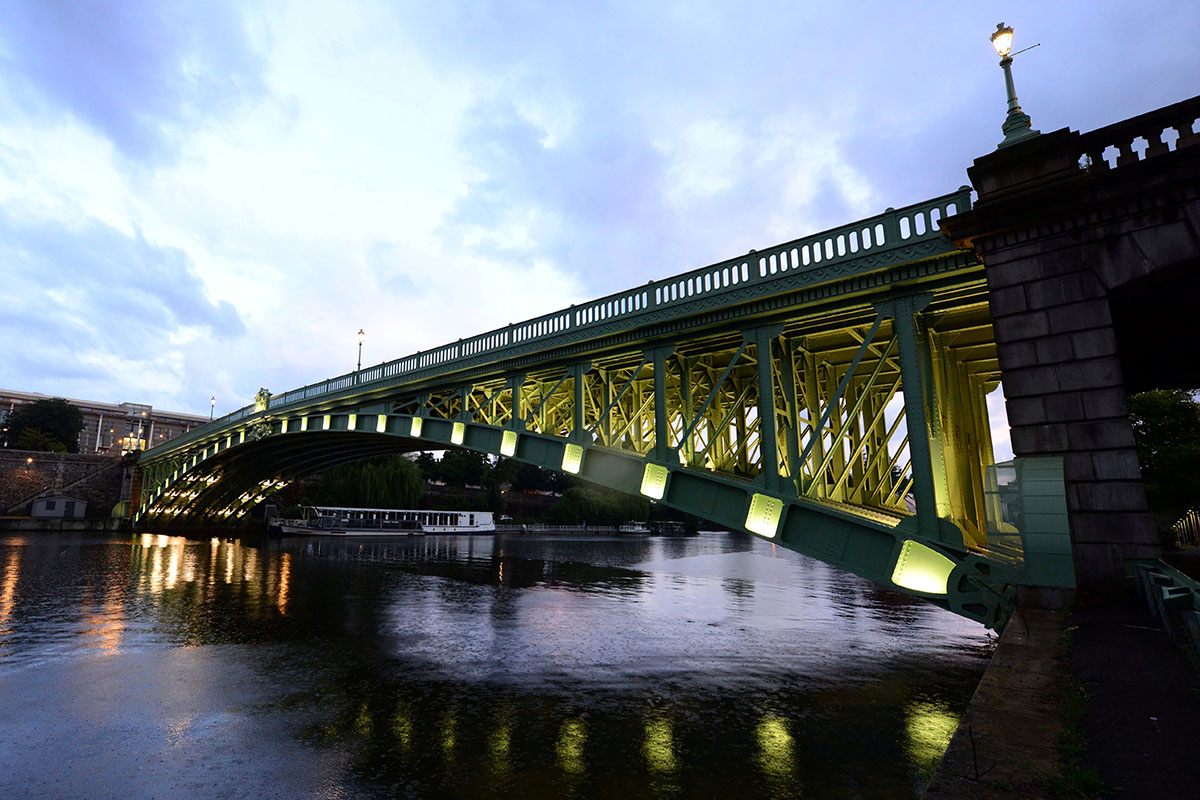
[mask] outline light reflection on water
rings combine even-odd
[[[199,541],[152,534],[110,538],[75,535],[0,538],[0,678],[31,683],[30,669],[94,668],[95,661],[218,648],[204,664],[211,683],[187,686],[189,707],[167,720],[153,703],[135,710],[174,747],[198,746],[203,708],[221,685],[221,665],[247,662],[263,686],[246,689],[237,720],[251,730],[268,716],[294,741],[328,755],[320,794],[481,797],[726,796],[913,797],[929,765],[939,757],[983,668],[990,642],[978,626],[767,543],[723,533],[686,538],[553,536],[421,537],[387,540],[295,538],[253,547],[216,537]],[[270,736],[251,736],[263,759],[283,757]],[[311,785],[311,775],[303,785],[262,787],[283,796]]]

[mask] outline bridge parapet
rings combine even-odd
[[[1200,96],[1198,96],[1079,135],[1078,148],[1085,165],[1091,172],[1103,172],[1200,144],[1200,134],[1193,130],[1200,115]]]

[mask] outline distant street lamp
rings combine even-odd
[[[1017,99],[1011,71],[1013,56],[1011,52],[1013,33],[1013,29],[1001,22],[990,38],[997,53],[1001,58],[1000,64],[1005,76],[1008,108],[1007,115],[1002,127],[1005,137],[997,148],[1004,148],[1038,135],[1039,131],[1032,129],[1030,117],[1022,111]]]
[[[365,338],[365,333],[361,328],[357,334],[358,340],[358,359],[356,368],[356,372],[361,371],[361,361],[362,345]]]
[[[210,422],[214,418],[215,406],[215,396],[210,397]]]

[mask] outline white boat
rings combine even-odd
[[[386,536],[397,536],[431,534],[495,534],[494,516],[492,512],[351,508],[306,506],[302,508],[304,516],[299,519],[269,518],[268,525],[270,532],[285,535]]]

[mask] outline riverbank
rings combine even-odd
[[[988,800],[992,798],[1049,797],[1051,782],[1062,772],[1062,761],[1058,747],[1063,724],[1063,690],[1066,680],[1065,657],[1068,651],[1062,636],[1063,624],[1061,612],[1019,609],[1008,623],[989,664],[926,790],[926,797],[941,800]]]
[[[1182,650],[1173,644],[1159,621],[1137,599],[1126,603],[1082,605],[1066,623],[1059,612],[1018,611],[1010,622],[956,732],[926,789],[926,797],[942,800],[1033,797],[1190,798],[1200,782],[1200,764],[1194,757],[1195,742],[1200,740],[1200,703],[1196,671]]]
[[[93,531],[105,531],[114,532],[128,528],[128,520],[110,518],[84,519],[16,517],[0,517],[0,533],[47,531],[51,532],[66,531],[70,532]]]

